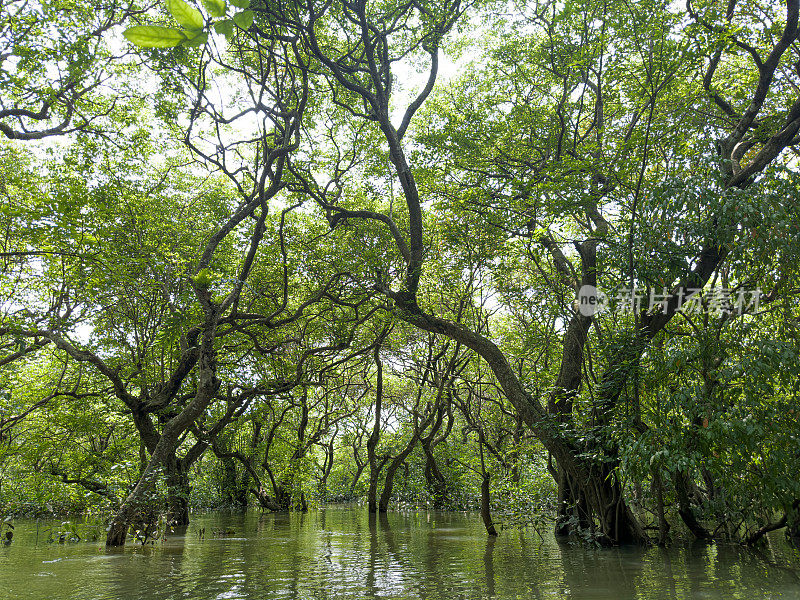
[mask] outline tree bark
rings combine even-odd
[[[244,510],[247,505],[247,501],[248,489],[250,481],[250,474],[246,469],[242,469],[241,479],[236,465],[236,461],[230,456],[224,456],[220,458],[223,468],[223,472],[222,491],[225,504],[236,510]]]
[[[167,501],[167,521],[171,524],[177,527],[186,527],[189,523],[189,496],[191,492],[191,488],[189,481],[188,474],[179,461],[174,459],[168,461],[166,471]]]
[[[376,449],[380,438],[382,411],[383,387],[383,368],[380,353],[383,341],[388,333],[388,329],[384,329],[377,339],[373,353],[377,373],[376,382],[376,395],[374,409],[374,419],[372,431],[367,441],[367,453],[369,468],[369,483],[367,496],[369,513],[373,514],[378,511],[377,490],[379,474],[386,461],[379,462],[376,453]]]
[[[137,483],[111,520],[107,534],[106,546],[111,547],[124,545],[130,525],[142,511],[153,491],[163,468],[174,458],[181,434],[187,430],[203,412],[211,402],[219,386],[215,371],[216,358],[213,346],[216,326],[216,315],[212,314],[207,320],[206,327],[202,335],[199,363],[197,373],[197,390],[194,397],[181,412],[166,423],[145,470]]]
[[[419,440],[426,459],[424,471],[426,486],[429,494],[433,500],[433,507],[438,509],[446,506],[448,501],[447,494],[447,480],[439,468],[434,455],[434,448],[443,437],[435,438],[442,426],[445,406],[442,403],[437,410],[437,415],[429,433],[425,436],[421,436]],[[443,436],[446,437],[452,427],[453,420],[451,416]]]
[[[145,470],[135,486],[113,517],[109,525],[106,542],[106,547],[123,546],[126,542],[128,530],[131,524],[145,517],[147,512],[146,508],[149,500],[152,500],[152,492],[154,491],[156,482],[160,476],[162,466],[169,458],[170,454],[174,452],[177,441],[177,437],[173,440],[163,434]]]
[[[485,472],[482,477],[481,490],[481,517],[485,526],[488,535],[493,536],[498,536],[497,532],[491,516],[491,508],[490,485],[491,474],[489,472]]]
[[[696,538],[710,540],[712,537],[710,533],[697,519],[692,509],[688,490],[689,480],[687,475],[681,471],[677,471],[674,476],[674,481],[679,510],[679,515],[690,531]]]
[[[664,490],[663,479],[659,470],[656,470],[653,474],[653,488],[655,492],[657,507],[657,511],[659,527],[659,546],[666,546],[668,539],[668,534],[670,527],[665,515]]]
[[[403,451],[390,462],[386,470],[386,474],[384,482],[384,486],[379,500],[378,509],[379,513],[387,513],[393,490],[395,476],[397,471],[404,462],[413,449],[416,442],[416,435],[412,435],[412,439]]]
[[[432,452],[426,449],[426,462],[424,472],[428,493],[432,499],[434,508],[439,509],[447,506],[448,501],[447,490],[447,483],[445,478],[438,466]]]
[[[624,499],[621,486],[618,481],[614,461],[594,460],[585,456],[584,450],[563,436],[557,419],[547,413],[540,403],[526,391],[502,352],[492,341],[459,325],[422,312],[416,303],[404,303],[395,294],[395,300],[399,302],[397,314],[403,320],[424,330],[444,335],[461,343],[481,356],[492,370],[502,390],[522,419],[538,438],[570,478],[570,482],[582,495],[587,514],[597,521],[597,534],[600,541],[607,544],[641,543],[649,541],[646,534]]]
[[[557,482],[558,488],[555,536],[567,536],[579,529],[591,529],[591,515],[584,496],[579,485],[573,483],[569,474],[566,470],[557,465]]]

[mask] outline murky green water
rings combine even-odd
[[[303,514],[196,515],[185,535],[174,535],[155,547],[130,544],[122,551],[107,552],[100,542],[47,543],[50,524],[40,523],[32,522],[18,522],[14,542],[0,549],[0,598],[61,599],[274,599],[385,598],[439,600],[483,598],[613,598],[721,598],[800,598],[800,555],[776,539],[758,553],[720,545],[681,545],[668,550],[650,549],[591,550],[558,542],[549,534],[542,539],[534,533],[504,532],[496,541],[488,540],[476,515],[425,512],[396,514],[372,522],[361,508],[330,508]],[[205,539],[199,539],[198,528],[205,528]]]

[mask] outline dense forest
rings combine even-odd
[[[0,508],[12,516],[86,511],[108,517],[108,547],[162,518],[174,528],[188,523],[191,507],[299,511],[327,502],[362,502],[371,514],[407,505],[479,510],[489,536],[525,524],[602,545],[659,542],[682,537],[756,544],[772,530],[800,539],[800,152],[800,31],[797,0],[580,0],[187,0],[10,0],[0,10]]]

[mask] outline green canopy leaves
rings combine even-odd
[[[139,46],[147,48],[160,48],[173,47],[178,45],[182,42],[189,39],[188,35],[183,31],[173,28],[158,26],[134,26],[125,30],[123,34],[129,41]]]

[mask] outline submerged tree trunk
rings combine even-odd
[[[162,466],[174,452],[177,439],[169,439],[165,433],[161,438],[144,472],[132,490],[112,518],[107,533],[106,546],[111,547],[124,545],[130,525],[137,521],[147,518],[147,506],[152,497],[156,482],[160,476]]]
[[[398,313],[402,319],[424,330],[442,334],[460,342],[480,355],[492,370],[499,384],[521,418],[554,457],[559,467],[569,478],[571,494],[579,493],[590,521],[597,520],[596,534],[600,542],[611,544],[640,543],[648,540],[645,532],[625,501],[616,473],[616,463],[615,459],[605,460],[605,452],[596,460],[586,456],[585,448],[580,448],[560,433],[561,429],[556,418],[545,411],[541,404],[526,391],[502,352],[492,341],[459,325],[422,312],[416,304],[405,304]]]
[[[452,428],[453,422],[452,414],[449,414],[448,424],[441,436],[436,437],[443,424],[444,405],[440,405],[437,411],[437,416],[428,434],[420,437],[420,444],[425,455],[425,463],[424,474],[428,493],[432,499],[434,508],[442,508],[448,505],[448,490],[447,481],[440,469],[434,455],[434,448],[444,439],[448,436]]]
[[[388,333],[388,329],[383,329],[376,342],[373,354],[377,373],[373,428],[367,442],[367,454],[369,469],[369,483],[367,497],[369,514],[375,514],[378,510],[377,489],[380,472],[385,464],[385,460],[379,462],[376,454],[376,450],[380,437],[382,413],[383,385],[383,369],[380,354],[382,343]]]
[[[396,472],[404,462],[413,449],[416,441],[415,435],[412,440],[402,452],[390,462],[386,470],[386,474],[384,482],[384,486],[379,500],[378,509],[379,513],[386,513],[391,500]]]
[[[491,498],[490,493],[491,471],[487,470],[484,452],[484,446],[487,445],[483,430],[478,428],[478,441],[481,471],[482,480],[481,481],[481,507],[480,511],[482,520],[489,536],[496,536],[497,532],[491,516]]]
[[[437,509],[445,507],[448,503],[447,488],[447,483],[445,478],[438,466],[432,453],[428,454],[426,451],[426,463],[424,471],[428,493],[431,497],[433,501],[433,507]]]
[[[181,412],[166,423],[145,470],[137,483],[110,521],[106,541],[108,547],[124,545],[129,527],[143,511],[151,496],[163,468],[168,468],[169,461],[174,461],[180,437],[203,412],[211,402],[219,386],[216,376],[215,362],[216,358],[213,346],[215,331],[216,315],[212,314],[202,335],[199,363],[197,371],[197,389],[193,398]]]
[[[490,485],[491,475],[489,472],[485,472],[482,479],[481,488],[481,516],[487,531],[487,534],[491,536],[498,536],[497,532],[491,516],[491,508]]]
[[[666,518],[665,511],[663,478],[658,468],[653,474],[653,482],[652,487],[655,492],[657,513],[659,526],[659,536],[658,545],[664,547],[667,543],[670,526]]]
[[[374,513],[378,512],[378,506],[377,491],[379,471],[371,469],[367,496],[368,508],[368,513]]]
[[[685,472],[679,471],[674,474],[674,482],[678,504],[678,509],[679,515],[687,527],[694,536],[699,539],[711,539],[712,537],[710,533],[697,519],[692,509],[688,489],[689,483],[689,479]]]
[[[568,472],[558,464],[556,478],[558,487],[557,506],[557,512],[555,528],[555,536],[567,536],[580,529],[591,529],[591,513],[579,483],[573,482]]]
[[[189,523],[189,499],[191,488],[186,470],[182,468],[179,461],[169,461],[177,464],[168,464],[166,471],[167,501],[167,521],[172,525],[178,527],[186,527]]]

